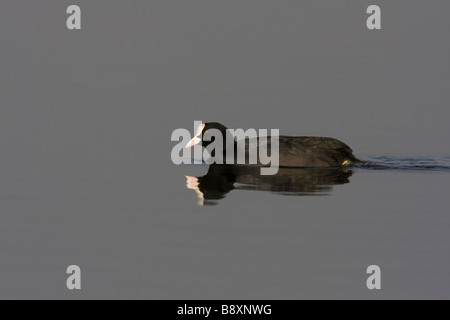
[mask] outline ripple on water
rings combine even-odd
[[[366,163],[362,167],[367,169],[380,170],[403,170],[426,171],[437,171],[450,172],[450,156],[432,157],[403,157],[381,156],[376,156],[374,157],[370,157],[366,159]]]

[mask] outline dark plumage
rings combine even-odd
[[[333,138],[315,137],[297,137],[279,136],[280,166],[285,167],[335,167],[346,166],[354,164],[360,164],[363,163],[353,155],[353,151],[349,146],[338,140]]]
[[[316,137],[301,137],[279,136],[279,163],[280,167],[338,167],[362,164],[362,162],[355,157],[351,148],[344,143],[334,138]],[[233,138],[231,134],[226,127],[219,123],[205,123],[201,133],[201,141],[199,136],[194,138],[187,146],[192,146],[201,142],[203,147],[207,148],[214,140],[210,141],[210,136],[204,139],[211,129],[219,130],[227,143],[232,143],[235,150],[234,154],[237,155],[237,143]],[[250,143],[251,144],[256,142],[251,140],[246,142],[245,148],[247,162],[249,158]],[[271,150],[271,138],[267,137],[267,144],[268,142],[267,150]],[[224,148],[224,159],[226,159],[226,148]],[[232,161],[228,159],[224,163],[229,163]],[[259,159],[256,165],[260,165]],[[234,163],[236,159],[232,159]]]

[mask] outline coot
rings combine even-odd
[[[279,167],[339,167],[364,164],[364,163],[355,157],[351,148],[344,143],[334,138],[318,137],[301,137],[279,136]],[[227,127],[217,122],[203,123],[198,129],[196,136],[188,143],[186,147],[192,147],[200,143],[205,149],[215,140],[210,137],[204,138],[209,135],[213,128],[221,132],[223,137],[223,141],[233,144],[235,159],[227,159],[226,148],[226,143],[223,148],[223,155],[224,163],[236,163],[236,158],[238,146],[237,142],[231,134]],[[245,147],[246,155],[246,159],[249,159],[249,146],[253,141],[247,141]],[[266,150],[271,150],[271,136],[266,139],[268,145]]]

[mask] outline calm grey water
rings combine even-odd
[[[2,2],[0,19],[0,298],[24,298],[275,299],[326,298],[391,299],[450,298],[450,214],[449,210],[450,70],[449,1],[395,1],[379,1],[383,11],[383,30],[371,33],[365,28],[366,8],[371,2],[330,1],[306,2],[274,1],[216,2],[193,0],[185,3],[135,0],[133,6],[117,1],[77,1],[82,9],[82,31],[72,33],[65,28],[67,1]],[[306,170],[284,171],[277,177],[263,178],[241,168],[208,172],[208,166],[172,165],[170,133],[177,128],[193,129],[194,120],[220,121],[232,128],[278,128],[281,134],[331,136],[347,142],[359,157],[369,162],[366,167],[341,170]],[[66,288],[66,268],[74,263],[82,268],[82,291],[70,293]],[[366,287],[366,267],[376,264],[382,268],[382,291],[369,291]]]

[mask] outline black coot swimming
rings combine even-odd
[[[353,151],[348,145],[334,138],[318,137],[301,137],[279,136],[279,167],[339,167],[364,164],[353,155]],[[186,146],[191,147],[200,143],[205,148],[215,140],[210,138],[204,139],[213,128],[221,132],[224,140],[229,144],[230,140],[236,152],[237,143],[229,131],[227,127],[219,123],[213,122],[203,124],[198,128],[196,136]],[[223,157],[225,163],[230,163],[226,159],[226,146],[224,146]],[[248,159],[249,145],[250,141],[246,142],[246,159]],[[267,137],[267,141],[268,145],[266,150],[270,150],[271,137]],[[234,156],[238,153],[234,152]]]

